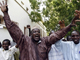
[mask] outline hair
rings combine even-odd
[[[3,42],[6,41],[7,41],[10,46],[11,44],[9,39],[4,39]]]
[[[38,29],[40,32],[40,29],[39,28],[35,28],[31,30],[31,35],[35,29]]]
[[[72,37],[70,36],[67,36],[67,40],[69,40],[69,37]]]
[[[53,32],[54,34],[54,30],[51,30],[49,34],[49,37]]]
[[[80,36],[80,34],[79,31],[73,30],[75,31],[72,31],[71,36],[73,32],[77,32]]]

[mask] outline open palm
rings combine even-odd
[[[7,12],[8,11],[7,4],[7,0],[5,0],[5,4],[4,1],[2,1],[3,3],[0,2],[1,7],[0,5],[0,7],[2,12]]]
[[[71,23],[72,26],[74,26],[77,19],[80,19],[80,11],[76,10],[75,9],[75,13],[76,13],[74,18]]]

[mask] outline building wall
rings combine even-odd
[[[25,28],[28,24],[29,26],[30,24],[31,28],[37,25],[39,26],[42,32],[41,33],[42,35],[40,36],[46,36],[46,28],[42,25],[41,25],[38,23],[31,22],[30,18],[29,18],[28,14],[29,13],[31,12],[31,10],[29,0],[24,0],[25,3],[26,1],[25,8],[26,6],[29,10],[28,9],[28,13],[20,6],[16,1],[21,2],[19,1],[24,1],[22,0],[15,0],[17,1],[13,0],[8,0],[7,4],[8,3],[9,12],[8,10],[11,20],[12,20],[18,23],[18,25],[24,34],[24,26]],[[2,40],[7,39],[13,40],[12,39],[9,34],[6,28],[2,28],[0,24],[0,38],[1,36],[0,40],[2,43]],[[0,10],[0,15],[3,15],[1,11]],[[0,1],[1,1],[2,0],[0,0]],[[24,7],[24,6],[23,5],[23,7]],[[45,33],[45,34],[44,35],[44,33]]]

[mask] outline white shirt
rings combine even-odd
[[[12,47],[8,50],[4,50],[2,47],[0,50],[0,60],[14,60],[14,53],[19,50],[14,46]]]
[[[73,57],[74,55],[74,60],[80,60],[80,43],[78,44],[72,44],[74,45],[73,52],[74,52],[73,55],[74,53]]]
[[[65,41],[67,42],[62,41],[58,41],[55,45],[59,51],[63,53],[64,59],[65,60],[80,60],[80,43],[78,44],[74,44],[74,42],[72,41]]]
[[[51,47],[51,49],[48,55],[49,59],[50,60],[64,60],[62,52],[59,51],[55,46],[55,45],[54,43]]]

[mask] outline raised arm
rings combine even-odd
[[[11,36],[16,43],[20,42],[19,41],[19,39],[20,41],[23,35],[22,31],[20,29],[16,24],[11,21],[8,13],[7,0],[5,0],[5,4],[4,1],[2,1],[3,3],[0,2],[0,5],[2,6],[0,6],[2,13],[3,11],[5,24]]]
[[[56,32],[55,32],[49,36],[48,42],[51,44],[53,44],[64,37],[68,32],[69,30],[70,32],[71,27],[75,26],[75,22],[79,17],[80,16],[79,12],[80,14],[79,10],[76,16],[75,16],[70,25],[66,26],[68,27],[63,28],[60,30]],[[75,10],[75,12],[76,12],[76,11]]]

